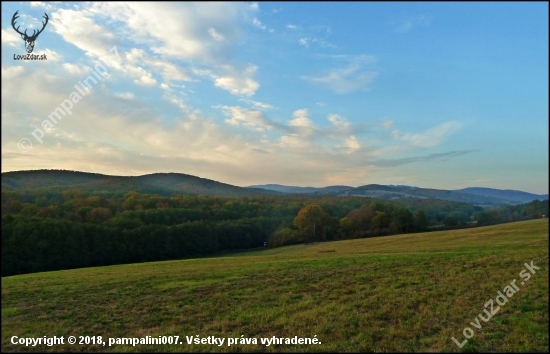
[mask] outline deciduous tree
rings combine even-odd
[[[302,234],[305,241],[316,241],[325,239],[325,229],[330,223],[330,218],[320,206],[316,204],[309,204],[301,209],[294,220],[294,224]]]

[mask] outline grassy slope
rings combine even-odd
[[[2,278],[2,350],[73,351],[303,351],[548,351],[548,220],[534,220],[482,228],[294,246],[223,257],[93,268],[33,274]],[[9,343],[11,336],[100,335],[104,337],[134,337],[196,334],[223,337],[289,337],[298,336],[319,338],[321,345],[241,346],[221,347],[206,345],[111,347],[65,345],[52,347],[38,346],[33,348],[15,347]],[[482,311],[484,304],[515,278],[520,282],[519,273],[531,260],[541,268],[500,310],[481,330],[473,328],[475,335],[464,348],[459,349],[450,338],[463,339],[462,331]]]

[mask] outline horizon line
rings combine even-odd
[[[404,184],[388,184],[372,183],[355,186],[343,185],[329,185],[321,187],[285,185],[283,184],[273,183],[253,184],[244,186],[232,184],[208,178],[181,172],[159,172],[147,173],[139,175],[116,175],[97,172],[93,172],[62,169],[39,169],[35,170],[21,170],[1,171],[2,175],[9,173],[25,172],[56,171],[71,172],[92,174],[110,177],[140,177],[158,174],[176,174],[189,176],[212,181],[241,188],[255,188],[266,189],[258,186],[274,185],[291,188],[315,188],[319,189],[331,187],[344,187],[357,188],[370,185],[390,186],[399,187],[411,187],[415,188],[439,190],[458,191],[469,188],[481,188],[505,191],[513,191],[527,193],[540,196],[550,195],[547,193],[535,193],[514,189],[503,189],[491,187],[473,186],[456,189],[442,189],[427,187],[422,187]]]

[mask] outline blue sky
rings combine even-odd
[[[548,42],[548,3],[502,3],[488,2],[440,3],[348,3],[332,2],[310,3],[2,3],[2,171],[55,168],[123,175],[135,175],[158,172],[181,172],[242,186],[267,183],[307,186],[383,184],[408,184],[422,187],[452,189],[477,186],[548,193]],[[24,42],[11,26],[12,15],[19,10],[19,29],[41,29],[44,11],[50,20],[36,42],[33,54],[46,54],[47,61],[15,60],[13,56],[25,54]],[[74,87],[94,74],[98,77],[81,96]]]

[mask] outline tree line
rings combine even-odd
[[[2,276],[34,272],[193,257],[225,251],[243,250],[267,246],[272,247],[305,242],[326,241],[425,231],[438,226],[453,228],[477,221],[484,224],[521,220],[548,214],[548,201],[530,203],[493,210],[488,210],[465,203],[434,201],[404,200],[400,203],[361,197],[309,196],[278,196],[232,197],[174,195],[170,197],[132,192],[109,197],[85,194],[78,190],[54,191],[32,191],[20,192],[2,189]]]

